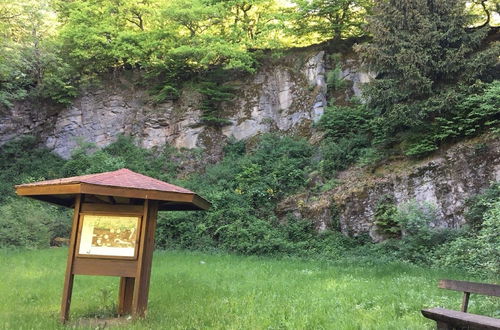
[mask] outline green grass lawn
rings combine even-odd
[[[365,264],[359,261],[347,260],[336,262],[309,261],[196,253],[177,251],[157,251],[154,257],[147,319],[129,322],[115,327],[131,329],[360,329],[431,329],[435,324],[420,315],[420,308],[441,306],[452,309],[459,309],[462,294],[436,288],[437,279],[443,278],[475,280],[463,274],[399,264]],[[62,248],[33,251],[0,251],[0,329],[41,329],[64,328],[58,324],[58,317],[67,250]],[[116,303],[119,279],[115,277],[76,276],[71,309],[72,327],[78,319],[111,316]],[[500,317],[500,305],[498,299],[479,296],[471,296],[470,312]]]

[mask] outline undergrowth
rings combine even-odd
[[[104,149],[98,149],[89,144],[83,144],[75,150],[69,160],[60,159],[45,149],[37,148],[35,139],[29,137],[4,145],[0,150],[5,156],[13,156],[12,160],[3,164],[10,176],[3,175],[2,188],[5,192],[0,205],[0,247],[47,247],[54,238],[68,236],[71,219],[67,211],[38,202],[21,200],[13,194],[12,185],[39,179],[77,175],[114,170],[123,167],[191,189],[212,202],[212,208],[206,212],[159,212],[156,238],[157,249],[186,249],[208,251],[217,250],[249,255],[297,256],[325,260],[337,260],[346,255],[365,256],[387,262],[401,261],[423,265],[461,266],[469,272],[485,275],[498,272],[498,265],[491,261],[500,242],[494,234],[500,220],[497,215],[499,197],[497,184],[469,201],[466,216],[470,225],[461,229],[446,229],[435,227],[438,217],[434,205],[412,201],[398,205],[389,196],[381,197],[375,212],[375,223],[386,242],[374,245],[362,237],[346,237],[339,231],[338,220],[331,220],[335,224],[320,233],[314,228],[313,219],[298,218],[292,214],[278,217],[275,211],[276,206],[283,198],[307,189],[309,173],[320,171],[321,167],[316,161],[317,150],[303,139],[265,135],[252,143],[232,142],[227,145],[224,158],[221,162],[182,174],[190,157],[201,157],[195,151],[182,153],[170,148],[147,150],[136,146],[130,138],[122,137]],[[360,127],[335,134],[356,134],[366,121],[360,120]],[[328,123],[326,118],[322,125],[333,129],[334,122]],[[17,175],[11,174],[20,169],[24,172]],[[340,116],[359,115],[346,113]],[[34,161],[32,154],[38,155]]]

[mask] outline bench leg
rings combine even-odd
[[[437,330],[453,330],[453,327],[450,325],[446,323],[440,321],[436,321],[437,325]]]

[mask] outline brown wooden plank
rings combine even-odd
[[[140,205],[122,205],[114,204],[116,205],[106,204],[82,203],[81,213],[107,213],[119,215],[124,213],[127,214],[142,215],[144,206]]]
[[[440,288],[458,291],[467,292],[486,295],[493,296],[500,296],[500,285],[495,284],[481,283],[462,281],[444,279],[440,280],[438,285]]]
[[[470,292],[464,292],[463,298],[462,301],[461,312],[467,312],[468,308],[468,305],[470,296]]]
[[[139,250],[138,265],[134,293],[132,311],[135,316],[144,317],[147,309],[149,287],[153,253],[154,247],[154,237],[156,226],[156,220],[158,209],[158,201],[146,201],[145,206],[145,210],[143,218],[143,226],[141,232],[141,238]]]
[[[117,199],[124,198],[131,198],[146,199],[175,202],[179,202],[179,206],[174,204],[164,209],[181,210],[205,210],[210,208],[211,204],[199,196],[193,193],[188,193],[170,192],[142,189],[122,187],[105,186],[85,183],[73,183],[69,184],[62,184],[31,186],[16,186],[16,194],[23,196],[30,196],[36,199],[44,200],[43,195],[67,195],[84,194],[106,196],[112,196]],[[57,199],[52,201],[59,205],[67,206],[68,202],[63,202],[59,203]],[[93,200],[98,202],[99,198],[92,196]]]
[[[141,303],[143,307],[142,316],[144,316],[148,303],[149,288],[150,284],[150,279],[152,267],[152,263],[154,248],[154,237],[156,229],[157,222],[158,206],[159,203],[156,201],[151,201],[149,206],[148,219],[149,223],[148,224],[146,240],[142,271],[143,289],[140,293],[139,299],[142,300]]]
[[[151,201],[145,199],[144,207],[143,220],[141,229],[137,270],[136,277],[136,281],[134,289],[133,299],[132,306],[132,312],[134,316],[143,316],[146,308],[141,304],[143,300],[139,298],[141,291],[143,291],[144,280],[142,268],[143,269],[146,244],[148,239],[147,235],[148,231],[148,227],[150,209],[150,205]]]
[[[23,196],[38,195],[49,195],[72,194],[77,194],[81,193],[81,189],[80,184],[66,184],[64,185],[52,185],[30,186],[16,186],[16,194]]]
[[[161,201],[159,205],[159,210],[162,211],[176,211],[189,210],[193,210],[195,211],[200,210],[200,207],[192,203],[182,202],[177,202]]]
[[[486,316],[467,313],[456,311],[440,308],[433,308],[420,311],[427,318],[440,322],[457,326],[468,327],[471,329],[500,329],[500,319],[498,319]]]
[[[207,210],[211,207],[211,203],[209,202],[197,195],[194,195],[193,198],[192,202],[201,209],[206,210]]]
[[[120,276],[121,277],[136,277],[137,260],[124,260],[102,259],[84,258],[76,257],[73,266],[73,274],[88,275]]]
[[[33,195],[31,196],[26,196],[26,197],[46,202],[59,206],[70,207],[68,208],[73,208],[73,204],[75,199],[75,195]]]
[[[96,197],[96,198],[99,202],[100,203],[109,204],[113,204],[109,197],[109,196],[96,195],[92,195]]]
[[[68,251],[68,255],[66,271],[62,297],[61,304],[60,319],[63,324],[68,320],[71,301],[72,292],[74,276],[72,271],[74,264],[75,253],[77,238],[77,233],[79,218],[79,214],[81,203],[81,196],[80,194],[76,196],[73,219],[72,228],[70,237],[70,241]]]
[[[132,314],[132,302],[133,298],[134,286],[135,279],[130,277],[121,277],[120,280],[119,301],[118,306],[118,314],[121,315]]]
[[[81,193],[92,194],[110,196],[125,197],[130,198],[138,198],[156,200],[176,201],[183,202],[192,202],[194,194],[183,193],[169,192],[131,188],[117,187],[97,185],[82,183],[81,186]]]

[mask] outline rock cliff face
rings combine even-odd
[[[281,58],[267,60],[255,75],[250,75],[234,83],[240,86],[235,100],[223,105],[223,114],[232,123],[220,129],[216,129],[199,125],[201,113],[200,106],[202,95],[187,88],[183,90],[179,99],[158,104],[153,104],[145,88],[138,88],[131,78],[123,74],[116,77],[107,77],[100,86],[85,90],[70,106],[60,109],[51,106],[29,102],[18,103],[13,109],[5,109],[0,112],[0,144],[20,135],[29,134],[40,136],[47,146],[63,157],[68,157],[79,140],[95,143],[100,148],[113,142],[120,133],[133,136],[146,148],[167,144],[180,148],[204,148],[216,158],[226,138],[246,139],[261,133],[276,131],[286,134],[293,134],[299,131],[307,136],[311,131],[311,124],[321,116],[326,105],[325,52],[321,50],[306,49],[296,51]]]
[[[380,167],[372,173],[362,169],[352,169],[341,174],[341,185],[320,195],[309,195],[305,194],[289,197],[278,206],[278,214],[292,213],[296,216],[314,221],[318,230],[340,226],[341,231],[347,235],[357,235],[368,232],[374,241],[384,240],[374,223],[374,216],[377,205],[386,195],[397,205],[412,200],[434,204],[437,208],[438,220],[432,225],[440,227],[457,227],[465,223],[464,214],[466,199],[480,192],[495,182],[500,181],[500,140],[494,136],[483,136],[478,138],[457,144],[428,159],[417,162],[405,161],[396,161]]]
[[[24,134],[38,135],[48,148],[67,158],[80,139],[102,147],[112,143],[119,134],[131,135],[145,148],[167,144],[180,148],[204,148],[208,157],[207,162],[216,162],[222,154],[222,148],[228,138],[247,139],[266,132],[301,135],[316,141],[313,123],[321,117],[330,96],[340,103],[352,95],[360,96],[361,86],[374,76],[361,70],[359,61],[349,51],[332,61],[326,52],[317,46],[306,49],[295,50],[278,59],[267,59],[256,74],[244,77],[233,83],[239,86],[236,99],[223,105],[222,113],[231,123],[221,128],[200,125],[202,95],[186,87],[178,100],[155,104],[151,102],[147,90],[134,83],[134,78],[123,74],[105,79],[101,86],[87,89],[70,106],[62,108],[30,101],[18,103],[11,109],[0,109],[0,144]],[[479,192],[492,182],[500,180],[500,141],[492,137],[481,138],[458,144],[429,159],[419,162],[401,161],[387,164],[370,173],[360,169],[352,169],[342,174],[340,186],[321,194],[305,193],[287,198],[278,205],[277,214],[283,217],[290,214],[313,221],[319,231],[334,227],[349,235],[370,234],[374,241],[384,239],[378,233],[374,224],[374,212],[381,197],[387,195],[397,204],[410,200],[431,202],[436,205],[439,213],[439,221],[433,225],[453,227],[463,224],[464,203],[466,198]],[[327,95],[326,72],[341,63],[337,78],[346,81],[346,88]]]

